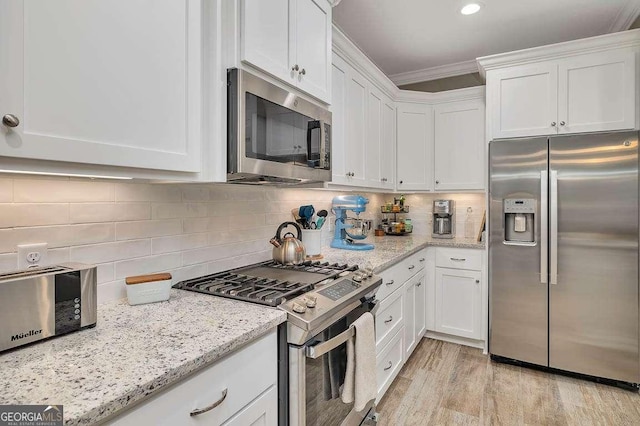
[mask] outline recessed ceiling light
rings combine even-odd
[[[463,15],[470,15],[478,12],[481,8],[481,4],[479,3],[468,3],[463,6],[460,11]]]

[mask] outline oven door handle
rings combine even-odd
[[[306,346],[306,356],[312,359],[316,359],[325,354],[336,348],[347,341],[355,336],[355,327],[350,327],[350,328],[331,339],[327,341],[311,346]]]

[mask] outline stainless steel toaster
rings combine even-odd
[[[97,318],[97,279],[95,266],[72,263],[58,265],[0,274],[0,352],[52,337],[95,326]]]

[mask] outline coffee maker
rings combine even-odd
[[[455,204],[453,200],[433,200],[433,228],[432,237],[437,238],[454,238],[455,234]]]

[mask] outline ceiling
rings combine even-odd
[[[627,29],[640,11],[640,0],[480,0],[485,6],[475,15],[464,16],[458,11],[465,2],[461,0],[342,0],[333,10],[334,23],[375,63],[398,84],[403,84],[470,72],[475,65],[472,61],[477,57],[593,36]]]

